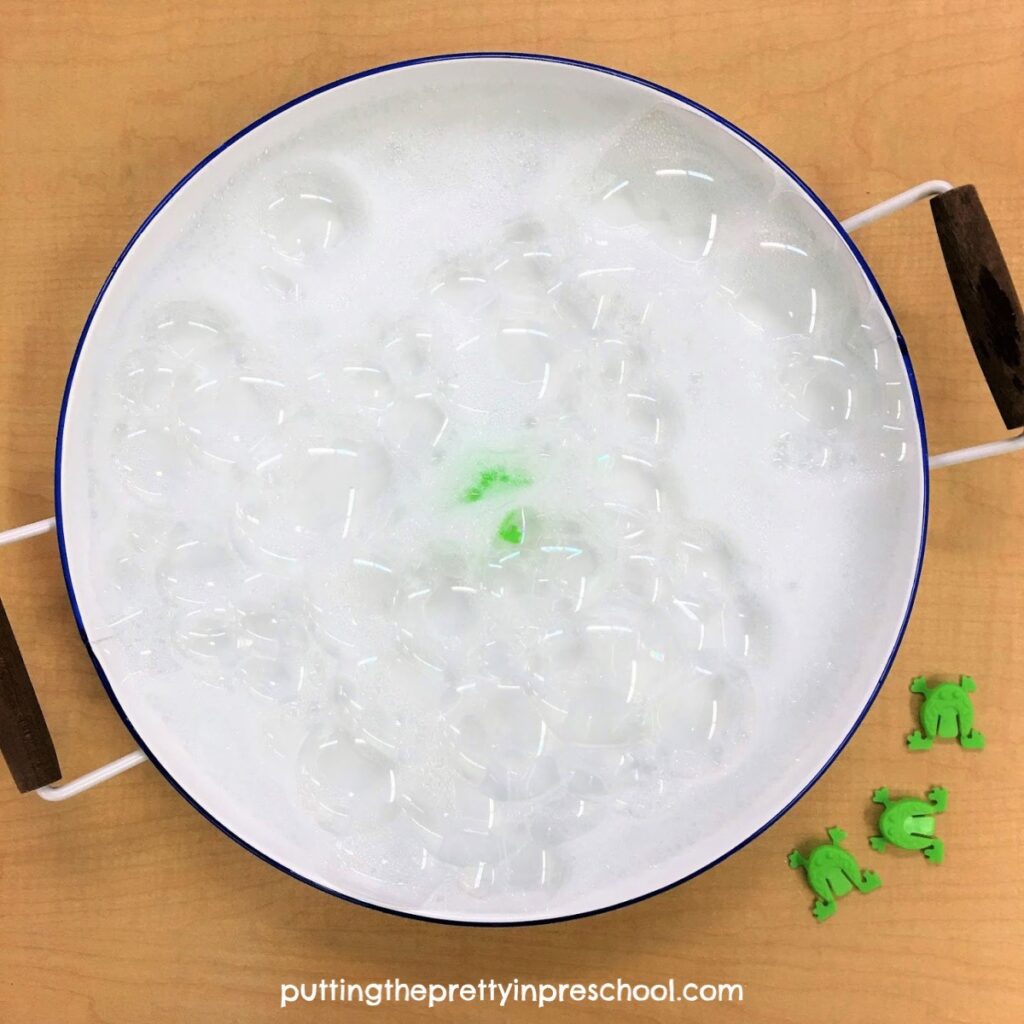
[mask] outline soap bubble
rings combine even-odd
[[[505,237],[490,257],[490,276],[504,305],[511,306],[543,302],[560,280],[560,262],[554,244],[544,226],[536,222],[524,221],[507,227]]]
[[[354,833],[340,838],[336,845],[337,867],[346,878],[350,877],[377,897],[399,890],[408,898],[423,900],[436,888],[440,881],[437,870],[438,866],[422,844],[404,830],[381,829],[367,833]]]
[[[553,755],[554,738],[531,697],[519,688],[502,687],[485,699],[449,716],[449,728],[459,770],[491,796],[503,800],[520,800],[532,798],[552,788],[558,781],[557,763]]]
[[[645,704],[666,686],[679,670],[676,652],[665,644],[666,637],[649,634],[620,608],[611,607],[603,614],[595,614],[583,621],[548,634],[541,640],[531,660],[531,686],[555,732],[568,741],[585,745],[614,746],[634,740],[643,733]]]
[[[362,219],[360,205],[350,186],[333,176],[307,171],[287,173],[279,179],[270,191],[261,219],[261,231],[276,252],[290,261],[302,263],[312,261],[340,244],[359,230]]]
[[[472,266],[456,261],[442,268],[428,288],[429,295],[438,303],[463,315],[472,315],[480,313],[495,301],[495,289],[487,275],[486,270],[479,266]]]
[[[531,816],[531,837],[542,846],[553,849],[593,830],[601,823],[604,815],[603,808],[596,800],[568,792],[556,793],[536,806]]]
[[[751,733],[754,713],[754,695],[748,678],[738,670],[724,667],[717,671],[697,671],[679,679],[674,687],[664,692],[652,707],[655,750],[677,775],[697,777],[734,767],[743,754]]]
[[[393,380],[387,370],[370,359],[360,359],[350,352],[348,346],[343,346],[313,370],[307,378],[307,392],[315,402],[329,403],[331,407],[340,407],[348,413],[355,411],[365,411],[371,414],[383,412],[393,404],[396,398],[396,390]]]
[[[197,607],[207,605],[227,607],[235,588],[244,576],[244,570],[237,554],[224,540],[205,537],[199,527],[193,530],[179,530],[168,539],[167,546],[156,567],[156,580],[165,596],[175,605]]]
[[[245,345],[224,314],[203,303],[191,301],[176,301],[163,306],[149,322],[144,332],[144,347],[141,353],[157,355],[162,366],[176,377],[188,378],[190,372],[211,374],[225,371],[238,365]]]
[[[212,606],[195,608],[179,612],[173,621],[171,635],[176,648],[188,659],[204,681],[215,685],[226,686],[233,680],[239,654],[239,630],[237,618],[229,608]]]
[[[365,650],[373,635],[381,637],[390,630],[380,628],[381,622],[390,616],[400,587],[400,574],[390,554],[370,548],[362,549],[346,546],[331,557],[323,558],[310,565],[306,577],[305,594],[314,628],[322,641],[332,649],[356,657]]]
[[[241,613],[240,652],[237,673],[240,681],[261,697],[283,703],[291,703],[310,694],[317,681],[319,662],[304,627],[300,622],[269,609],[255,609]]]
[[[347,545],[373,524],[378,505],[391,480],[391,461],[384,448],[375,441],[356,435],[328,437],[298,434],[258,465],[250,487],[237,496],[234,522],[240,546],[255,563],[283,572],[301,568],[303,557],[317,538],[329,538],[337,545]]]
[[[113,441],[113,461],[127,490],[136,497],[154,504],[163,504],[189,486],[194,476],[194,467],[181,437],[169,429],[142,424],[136,425],[123,424],[115,430]]]
[[[424,563],[402,581],[395,603],[395,620],[400,644],[415,658],[432,667],[455,666],[465,663],[467,651],[481,643],[493,598],[458,561],[442,560],[435,563]]]
[[[508,865],[508,874],[510,886],[513,892],[522,894],[540,892],[551,894],[558,890],[565,880],[567,873],[567,866],[557,851],[534,844],[528,844],[511,856]]]
[[[398,809],[398,790],[395,770],[389,761],[363,741],[337,728],[319,727],[308,736],[300,754],[299,785],[300,791],[320,823],[330,830],[345,833],[363,826],[378,826],[391,819]]]
[[[229,375],[202,378],[178,395],[177,406],[179,420],[185,434],[200,454],[215,464],[233,466],[256,457],[261,447],[266,446],[286,418],[287,388],[281,381],[243,371],[235,371]]]
[[[408,794],[403,807],[424,845],[439,861],[460,866],[502,860],[516,832],[495,800],[467,782],[457,779],[441,793]]]
[[[397,763],[410,764],[422,756],[434,757],[430,751],[440,742],[443,715],[456,698],[443,672],[403,655],[389,651],[379,656],[369,656],[358,662],[345,673],[341,686],[355,730],[369,745]]]

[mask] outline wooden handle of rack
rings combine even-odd
[[[59,781],[61,773],[53,742],[6,612],[0,600],[0,747],[16,785],[21,792],[28,792]]]
[[[936,196],[931,201],[931,208],[946,265],[966,329],[993,397],[1008,429],[1024,427],[1024,314],[999,244],[974,186],[965,185]]]

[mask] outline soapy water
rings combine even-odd
[[[424,164],[389,161],[370,134],[347,150],[334,123],[267,153],[214,198],[133,304],[111,349],[104,387],[116,397],[98,432],[93,481],[131,528],[103,551],[109,632],[164,647],[182,671],[180,701],[207,685],[225,690],[241,724],[288,735],[276,768],[288,800],[314,827],[326,883],[360,895],[391,892],[411,907],[526,906],[599,881],[586,850],[626,848],[639,822],[656,822],[662,841],[642,832],[648,861],[680,848],[671,823],[742,767],[780,706],[800,691],[792,644],[801,624],[779,596],[800,543],[775,543],[759,507],[796,510],[808,499],[786,493],[831,477],[819,494],[832,514],[848,480],[883,490],[906,463],[912,403],[896,345],[817,215],[776,170],[732,138],[716,150],[679,106],[648,99],[574,159],[505,183],[460,244],[397,226],[383,186],[364,171],[376,161],[397,196]],[[545,149],[551,129],[498,141],[511,165]],[[461,179],[433,176],[421,202],[455,201]]]

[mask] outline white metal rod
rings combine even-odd
[[[950,451],[929,457],[929,466],[934,469],[940,469],[945,467],[988,458],[1024,449],[1024,431],[1020,435],[963,449]]]
[[[852,232],[866,225],[905,208],[922,199],[950,191],[953,187],[948,181],[936,179],[922,183],[866,209],[842,221],[842,227],[848,232]]]
[[[55,517],[0,532],[0,546],[16,543],[23,540],[46,533],[54,529],[56,522]]]
[[[44,786],[34,791],[42,799],[52,802],[56,802],[65,800],[102,783],[146,761],[147,757],[140,749],[135,751],[69,782],[54,786]]]

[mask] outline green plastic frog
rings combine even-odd
[[[946,811],[949,796],[946,789],[936,786],[928,792],[926,800],[910,797],[890,801],[888,789],[883,787],[874,792],[872,800],[884,806],[878,825],[881,835],[870,837],[869,845],[877,851],[884,851],[888,843],[903,849],[922,851],[925,859],[934,864],[942,864],[944,847],[942,841],[935,836],[935,815]]]
[[[820,923],[834,914],[838,898],[847,894],[855,887],[862,893],[871,892],[881,886],[881,880],[875,872],[869,870],[861,871],[854,856],[839,845],[847,836],[842,829],[833,827],[826,830],[831,842],[817,847],[805,858],[797,849],[791,852],[788,859],[790,868],[805,868],[808,882],[818,897],[811,912]]]
[[[908,735],[907,743],[910,750],[928,750],[936,738],[949,739],[959,738],[960,745],[966,749],[984,749],[984,737],[973,726],[973,705],[969,694],[975,691],[977,685],[970,676],[961,676],[959,683],[940,683],[931,688],[924,677],[916,677],[911,684],[911,692],[924,695],[924,701],[920,709],[920,718],[923,731],[916,731]]]

